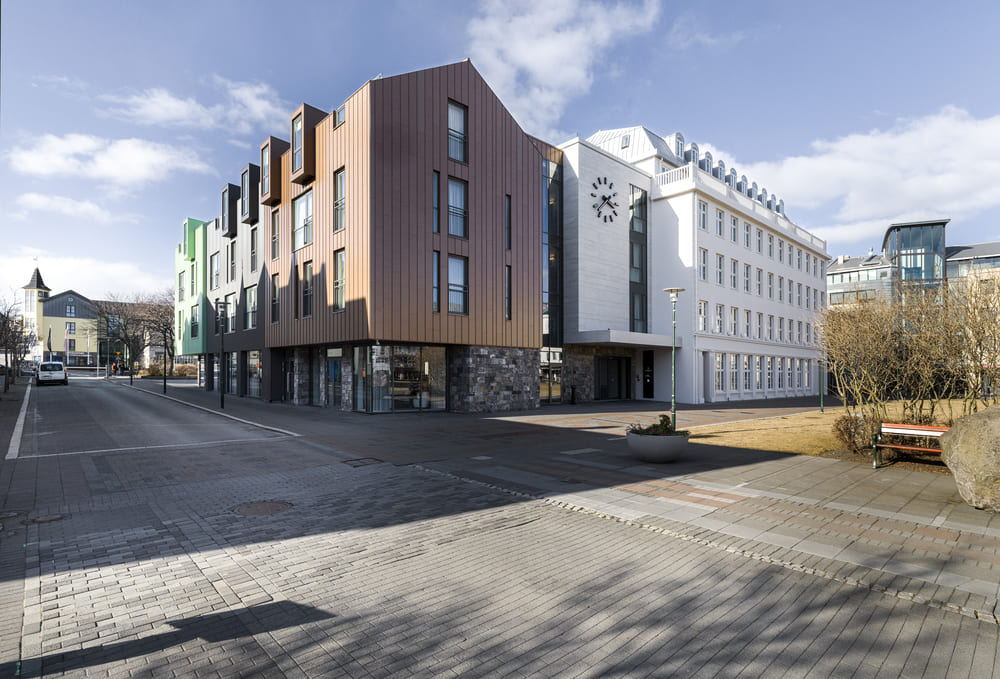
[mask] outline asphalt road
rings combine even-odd
[[[798,496],[770,496],[750,487],[765,482],[787,490],[798,482],[812,495],[840,462],[704,450],[689,476],[644,470],[625,460],[621,438],[599,422],[596,432],[557,431],[516,421],[446,415],[377,418],[233,400],[242,422],[100,380],[74,379],[70,385],[32,388],[16,458],[0,464],[0,676],[551,677],[827,677],[831,676],[988,677],[995,675],[1000,626],[976,615],[984,598],[887,571],[866,586],[867,568],[823,557],[823,545],[853,539],[810,527],[816,552],[786,550],[743,533],[765,519],[779,522],[767,535],[794,535],[781,521],[813,507]],[[632,510],[635,521],[530,497],[526,490],[549,487],[607,503],[608,512]],[[652,527],[647,513],[657,507],[730,518],[715,530],[674,519]],[[714,479],[745,478],[724,494],[692,478],[699,468]],[[929,549],[946,541],[931,531],[919,547]],[[986,529],[972,537],[993,545]]]

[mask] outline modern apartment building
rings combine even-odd
[[[827,283],[830,307],[836,307],[891,293],[897,284],[913,284],[937,285],[1000,269],[1000,242],[989,242],[966,245],[947,246],[946,227],[950,220],[940,219],[891,224],[883,237],[881,252],[869,251],[868,255],[861,257],[839,256],[831,261],[827,269]]]
[[[176,257],[177,289],[199,282],[177,303],[179,348],[202,356],[206,386],[242,395],[364,412],[508,410],[538,407],[539,402],[627,398],[670,399],[671,311],[664,287],[683,287],[677,310],[677,398],[688,403],[817,393],[813,314],[825,303],[825,243],[787,220],[783,203],[675,135],[664,139],[641,127],[610,131],[554,146],[525,134],[472,65],[466,62],[368,81],[330,114],[303,103],[289,118],[288,141],[269,136],[235,182],[221,187],[220,215],[205,222],[187,219]]]

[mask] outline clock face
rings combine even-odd
[[[591,196],[595,201],[592,207],[595,209],[597,217],[606,223],[614,221],[614,218],[618,216],[617,210],[619,203],[615,200],[617,193],[613,188],[613,182],[610,182],[606,177],[598,177],[592,184],[592,189]]]

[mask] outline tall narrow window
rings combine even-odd
[[[302,168],[303,160],[303,121],[301,113],[293,119],[292,132],[292,172],[297,172]]]
[[[260,191],[261,195],[266,195],[269,191],[270,167],[269,163],[270,159],[269,144],[261,148],[261,174]]]
[[[448,108],[448,152],[449,158],[463,162],[468,162],[467,126],[468,108],[458,103],[449,101]]]
[[[197,304],[191,307],[191,330],[190,335],[192,339],[198,338],[199,330],[199,319],[200,315],[199,308]]]
[[[708,302],[703,300],[699,300],[698,305],[698,331],[707,331],[707,324]]]
[[[303,317],[310,317],[312,314],[313,292],[313,263],[310,261],[305,263],[303,267],[302,300],[302,313]]]
[[[707,203],[700,201],[698,203],[698,222],[699,228],[703,230],[707,230]]]
[[[440,312],[440,252],[435,250],[432,254],[432,312]]]
[[[744,244],[745,248],[750,249],[752,240],[751,227],[750,223],[744,221]]]
[[[630,281],[634,283],[643,283],[645,279],[644,273],[645,269],[646,249],[644,243],[632,242],[630,245],[631,252],[630,265]]]
[[[468,261],[465,257],[449,255],[448,260],[448,313],[463,314],[468,314]]]
[[[250,268],[252,272],[257,272],[257,257],[258,235],[257,228],[255,227],[250,230]]]
[[[716,254],[716,283],[719,285],[724,285],[725,267],[725,257],[721,254]]]
[[[440,233],[440,173],[434,170],[432,177],[432,229],[433,233]]]
[[[334,223],[333,228],[334,232],[342,231],[345,227],[346,193],[345,178],[345,170],[342,168],[334,174]]]
[[[333,297],[333,311],[339,311],[345,309],[345,285],[346,263],[346,256],[344,248],[335,252],[334,259],[334,274]]]
[[[467,184],[461,180],[449,178],[448,196],[449,228],[449,235],[457,236],[463,238],[468,238]]]
[[[246,287],[245,292],[246,301],[244,319],[244,329],[254,329],[257,325],[257,285]]]
[[[738,226],[739,222],[738,217],[734,216],[730,216],[730,240],[734,243],[738,241]]]
[[[708,251],[705,249],[699,248],[699,276],[701,280],[707,280],[707,271]]]
[[[229,244],[229,275],[228,280],[232,281],[236,280],[236,241],[232,240]]]
[[[512,267],[506,264],[505,269],[505,320],[512,320]]]
[[[197,289],[196,266],[194,262],[190,266],[190,294],[193,296],[197,294]]]
[[[271,213],[271,259],[277,259],[279,255],[279,214],[277,209]]]
[[[504,202],[504,231],[505,249],[510,250],[511,248],[511,195],[505,195]]]
[[[220,285],[220,253],[216,252],[210,256],[209,265],[210,272],[209,273],[211,289],[217,289]]]
[[[246,219],[249,215],[250,198],[249,193],[250,180],[249,175],[249,169],[242,171],[241,178],[241,218]]]
[[[183,301],[185,298],[186,287],[185,280],[185,271],[180,271],[178,275],[177,291],[178,301]]]
[[[274,323],[278,322],[280,317],[280,297],[279,274],[273,274],[271,278],[271,322]]]
[[[716,228],[717,236],[723,237],[724,233],[724,211],[717,209],[716,213]]]
[[[751,290],[751,274],[752,268],[750,264],[744,264],[744,277],[743,275],[744,283],[744,291],[750,294]]]
[[[224,332],[231,333],[236,331],[237,297],[236,293],[225,295],[225,303],[226,327],[224,328]]]
[[[312,242],[312,192],[310,191],[295,200],[293,204],[293,250],[296,250]]]

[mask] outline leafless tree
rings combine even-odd
[[[0,303],[0,348],[3,354],[3,363],[6,367],[6,374],[2,380],[2,392],[9,391],[9,385],[15,381],[20,369],[21,364],[30,349],[30,342],[25,330],[23,318],[19,311],[19,303],[2,299]]]

